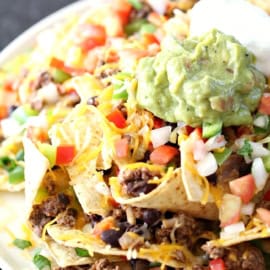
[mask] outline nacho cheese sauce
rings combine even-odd
[[[257,60],[256,63],[256,67],[264,73],[265,75],[270,76],[270,37],[268,34],[270,27],[270,18],[266,12],[244,0],[202,0],[197,3],[189,13],[191,21],[190,26],[190,36],[196,36],[201,35],[207,32],[213,28],[216,28],[226,34],[234,36],[242,45],[246,46],[249,50],[255,54]]]

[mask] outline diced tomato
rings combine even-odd
[[[268,190],[264,195],[263,199],[267,201],[270,201],[270,190]]]
[[[179,150],[176,148],[172,146],[167,145],[163,145],[154,149],[154,150],[150,155],[150,161],[155,164],[164,165],[168,164],[178,153],[179,155]]]
[[[48,135],[47,131],[42,128],[38,127],[30,126],[27,129],[26,136],[32,140],[35,141],[43,142],[47,142],[48,140]]]
[[[260,101],[259,109],[258,110],[260,113],[270,115],[270,93],[264,93]]]
[[[132,9],[132,5],[126,0],[117,0],[113,1],[113,10],[115,10],[118,14],[123,24],[127,24],[128,23],[130,14]]]
[[[270,226],[270,211],[264,208],[257,208],[256,211],[259,217],[263,222],[269,226]]]
[[[249,203],[250,201],[253,197],[255,193],[256,186],[255,185],[255,181],[252,175],[253,174],[249,174],[245,176],[244,176],[229,182],[230,189],[232,193],[233,194],[239,196],[245,204]]]
[[[108,197],[108,203],[112,206],[114,207],[112,208],[116,208],[119,207],[119,203],[115,201],[113,197],[109,196],[111,197]]]
[[[209,264],[210,268],[210,270],[226,270],[224,261],[222,260],[224,259],[218,258],[217,259],[211,260]]]
[[[166,18],[164,16],[160,15],[159,14],[155,12],[151,12],[148,16],[148,18],[146,19],[150,20],[148,21],[157,26],[162,26],[162,25],[166,20]]]
[[[159,44],[159,40],[157,39],[155,35],[148,33],[146,33],[142,35],[142,44],[146,45],[144,46],[149,46],[149,45],[154,43]]]
[[[139,60],[140,59],[144,57],[148,56],[148,51],[146,50],[135,48],[129,48],[119,51],[119,54],[120,58],[125,59]]]
[[[221,223],[220,226],[223,227],[233,224],[239,221],[240,219],[241,204],[241,200],[240,197],[237,196],[232,194],[224,194],[223,198],[222,199],[220,208],[219,213],[219,218]]]
[[[157,117],[154,117],[153,123],[154,127],[154,129],[160,128],[164,126],[165,124],[164,120],[161,119]]]
[[[4,81],[3,85],[3,89],[6,91],[10,92],[14,91],[14,81],[10,79],[5,81]]]
[[[80,26],[80,32],[83,33],[82,36],[82,41],[79,42],[80,46],[84,52],[86,52],[98,46],[104,45],[106,41],[106,32],[104,27],[100,25],[88,24],[84,24]]]
[[[8,115],[8,109],[6,105],[0,105],[0,120],[6,118]]]
[[[67,164],[71,162],[75,156],[75,146],[73,145],[61,145],[56,148],[56,164],[59,165]]]
[[[51,67],[59,69],[71,75],[80,75],[85,73],[86,71],[86,70],[82,68],[78,68],[70,67],[65,65],[64,61],[61,60],[54,57],[51,60],[50,65]]]
[[[110,37],[122,37],[124,34],[124,29],[123,20],[119,12],[111,10],[106,18],[103,19],[102,25],[105,27],[107,35]]]
[[[121,111],[117,109],[116,109],[113,111],[108,115],[107,114],[107,118],[109,121],[114,123],[116,127],[121,128],[125,128],[126,126],[126,120],[123,115]]]
[[[93,230],[93,234],[96,236],[100,237],[100,236],[102,232],[110,229],[114,227],[115,223],[115,221],[113,217],[108,217],[104,219],[103,220],[96,224]]]
[[[202,128],[195,128],[190,134],[190,139],[191,137],[192,141],[202,140]]]
[[[127,138],[122,138],[118,140],[115,143],[116,156],[119,158],[124,158],[128,157],[129,149],[129,139]]]

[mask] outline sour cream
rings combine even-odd
[[[270,76],[270,36],[269,32],[270,26],[270,16],[261,9],[251,4],[245,0],[200,0],[193,8],[190,12],[190,36],[196,36],[201,35],[214,28],[218,29],[226,34],[234,36],[237,40],[249,49],[256,57],[256,67],[267,76]]]

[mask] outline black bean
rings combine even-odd
[[[161,212],[157,210],[153,209],[147,209],[143,211],[143,219],[145,223],[149,225],[149,226],[154,225],[160,220],[161,216]]]
[[[130,262],[130,263],[132,270],[148,270],[149,268],[150,263],[147,261],[146,260],[132,259]]]
[[[120,237],[121,237],[124,232],[122,230],[108,229],[110,230],[103,231],[101,234],[101,238],[105,243],[109,244],[113,247],[119,247],[119,243],[118,241]]]

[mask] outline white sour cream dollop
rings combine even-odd
[[[190,28],[190,36],[196,36],[201,35],[214,28],[218,29],[226,34],[234,36],[238,41],[249,49],[256,57],[256,67],[267,76],[270,76],[270,36],[269,32],[270,26],[270,16],[261,9],[251,4],[245,0],[200,0],[193,8],[190,12],[190,17],[191,21]]]

